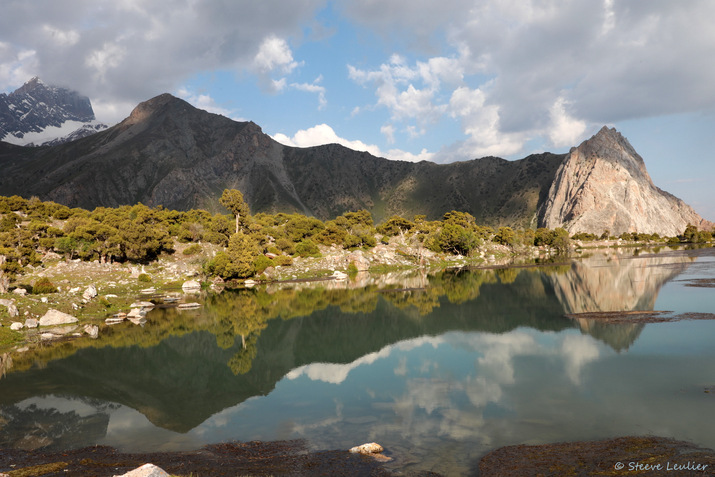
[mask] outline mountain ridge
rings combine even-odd
[[[660,197],[673,197],[653,186],[642,159],[621,135],[622,140],[601,140],[610,134],[608,127],[567,154],[538,153],[513,161],[490,157],[446,164],[394,161],[331,144],[298,149],[278,143],[253,122],[239,122],[198,109],[166,93],[139,104],[125,120],[105,131],[59,146],[19,150],[0,143],[0,164],[7,173],[0,181],[0,195],[36,195],[42,199],[89,208],[137,203],[177,209],[202,208],[214,212],[226,211],[217,202],[224,188],[240,189],[253,212],[298,212],[327,220],[350,210],[368,209],[378,221],[397,214],[410,218],[419,213],[435,220],[453,209],[471,213],[479,223],[494,226],[553,227],[556,222],[570,226],[573,214],[583,214],[588,207],[572,189],[567,193],[554,185],[558,183],[579,183],[563,164],[585,161],[583,154],[577,157],[574,151],[586,150],[602,164],[614,164],[628,172],[621,179],[643,185],[638,188]],[[632,229],[638,222],[620,209],[625,218],[608,229],[615,234]],[[581,222],[589,232],[602,233],[602,224]],[[579,187],[596,188],[593,182],[581,182]],[[701,225],[706,223],[693,212]],[[657,223],[657,216],[647,219]]]

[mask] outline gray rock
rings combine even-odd
[[[29,329],[32,328],[37,328],[38,326],[38,320],[37,320],[33,318],[29,318],[25,320],[25,322],[24,326]]]
[[[11,318],[13,318],[19,315],[19,313],[17,307],[16,307],[14,299],[0,299],[0,305],[5,306]]]
[[[40,318],[39,325],[42,326],[52,326],[56,325],[69,324],[78,322],[77,318],[70,315],[54,309],[49,309],[44,316]]]

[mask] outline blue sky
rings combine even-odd
[[[564,152],[597,132],[604,124],[617,128],[641,154],[656,185],[685,200],[707,219],[715,220],[713,197],[715,134],[715,2],[654,0],[479,0],[260,0],[123,0],[8,0],[0,8],[0,91],[10,92],[35,75],[49,83],[71,87],[90,97],[99,119],[112,124],[126,117],[137,103],[167,91],[199,107],[239,120],[252,120],[279,141],[296,147],[336,142],[392,159],[450,162],[494,155],[514,160],[538,151]]]

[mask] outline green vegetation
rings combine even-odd
[[[294,257],[321,257],[321,246],[368,250],[380,243],[389,245],[391,238],[421,250],[430,250],[444,256],[478,257],[489,243],[503,247],[494,254],[507,255],[534,246],[566,254],[573,240],[587,242],[612,238],[608,229],[600,235],[580,233],[570,237],[565,229],[533,229],[502,226],[497,229],[477,224],[476,218],[467,212],[453,211],[444,214],[441,220],[429,221],[422,214],[409,219],[394,215],[377,226],[367,210],[350,211],[325,222],[305,215],[280,213],[252,215],[240,191],[227,188],[219,199],[234,217],[210,213],[204,210],[175,211],[161,207],[151,208],[141,204],[113,208],[99,207],[91,211],[17,196],[0,198],[0,271],[15,282],[29,266],[41,266],[49,260],[73,260],[149,264],[163,254],[172,254],[176,243],[188,243],[182,253],[188,256],[198,255],[206,274],[227,279],[243,279],[262,274],[269,267],[292,265]],[[712,233],[689,225],[680,237],[663,239],[656,234],[626,233],[620,239],[630,242],[704,243],[712,241]],[[54,284],[36,283],[30,288],[39,293],[52,293]],[[203,255],[208,243],[224,249],[208,257]],[[421,263],[421,251],[414,263]],[[140,281],[152,278],[141,276]]]

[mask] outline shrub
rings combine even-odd
[[[44,277],[37,280],[32,288],[32,294],[40,294],[57,293],[58,291],[57,287],[51,282],[49,278]]]
[[[274,265],[274,262],[269,258],[264,255],[259,255],[254,262],[255,273],[260,274],[268,268]]]
[[[284,255],[280,255],[272,260],[276,266],[285,266],[292,265],[292,259],[290,256]]]
[[[275,245],[282,251],[287,254],[292,255],[296,253],[295,246],[293,242],[286,238],[280,238],[276,240]]]
[[[183,255],[187,255],[188,256],[198,254],[202,252],[203,248],[198,244],[193,244],[182,251]]]
[[[147,283],[152,281],[150,276],[148,274],[144,273],[143,273],[138,276],[138,281],[141,282],[147,282]]]
[[[295,246],[296,253],[301,257],[318,256],[320,255],[318,247],[312,240],[308,239],[304,239]]]

